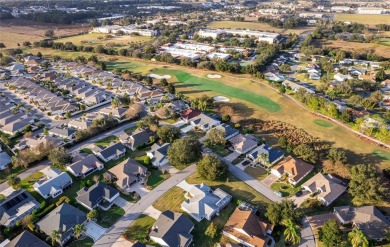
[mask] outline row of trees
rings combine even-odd
[[[90,18],[95,18],[98,14],[98,13],[91,11],[86,11],[73,13],[69,13],[62,11],[56,10],[52,10],[54,11],[42,12],[37,12],[24,15],[20,15],[22,16],[20,17],[28,20],[32,20],[37,22],[48,23],[67,24],[71,24],[78,21]]]

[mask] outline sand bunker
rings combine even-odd
[[[216,102],[227,102],[230,100],[226,97],[222,96],[217,96],[213,97],[213,100]]]
[[[213,79],[217,78],[221,78],[223,76],[216,74],[208,74],[207,77],[210,78],[215,78]]]
[[[157,79],[169,79],[172,77],[169,75],[164,75],[152,74],[148,74],[147,76]]]

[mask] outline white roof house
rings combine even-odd
[[[63,191],[71,187],[73,182],[71,177],[65,172],[61,172],[61,171],[55,168],[53,169],[46,170],[45,174],[45,178],[42,179],[36,182],[33,186],[34,190],[38,192],[44,199],[46,199],[50,197],[54,198],[58,196],[63,193]]]

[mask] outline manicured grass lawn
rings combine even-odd
[[[149,229],[152,227],[156,220],[153,218],[149,216],[145,215],[142,215],[128,227],[124,234],[124,237],[128,240],[134,243],[138,241],[145,244],[153,244],[151,241],[146,239],[149,233]]]
[[[225,146],[219,145],[211,145],[206,142],[207,143],[203,143],[215,153],[222,157],[223,157],[227,156],[230,152],[229,150],[225,149]]]
[[[155,169],[151,170],[151,175],[148,177],[147,186],[152,186],[154,188],[156,187],[170,177],[170,175],[167,171],[164,175],[160,170],[156,170]]]
[[[97,142],[95,142],[95,145],[102,146],[100,147],[105,147],[110,146],[108,145],[112,142],[118,142],[119,140],[116,136],[112,135],[107,137],[103,139],[102,139]]]
[[[291,185],[286,183],[280,182],[275,182],[271,185],[271,189],[275,191],[281,191],[283,196],[284,197],[288,197],[293,195],[300,190],[300,186],[294,187]]]
[[[80,240],[76,240],[70,243],[69,247],[89,247],[93,246],[94,243],[92,238],[88,237],[87,238]]]
[[[81,150],[80,148],[80,153],[82,153],[93,154],[92,150],[91,150],[88,148],[82,148]]]
[[[237,200],[241,200],[249,202],[258,206],[260,210],[264,212],[265,207],[270,201],[267,199],[240,180],[230,174],[226,181],[210,181],[200,178],[197,173],[195,173],[185,180],[191,184],[197,184],[204,183],[214,188],[218,187],[233,196],[232,202],[215,217],[210,221],[204,220],[200,222],[192,221],[195,223],[195,227],[192,233],[194,236],[194,245],[204,247],[212,246],[220,240],[221,236],[221,231],[231,214],[237,206]],[[160,211],[169,210],[177,212],[183,212],[180,207],[180,204],[185,200],[184,195],[184,191],[180,188],[175,186],[167,192],[154,203],[153,206]],[[205,231],[212,221],[218,228],[218,233],[214,240],[205,236]]]
[[[109,210],[105,211],[98,209],[98,216],[97,223],[101,226],[105,228],[109,228],[110,227],[121,217],[125,214],[125,210],[120,207],[112,206]]]
[[[314,121],[314,123],[320,126],[325,128],[329,128],[333,127],[333,125],[327,121],[318,119]]]
[[[254,168],[249,166],[246,169],[245,167],[245,172],[247,173],[258,180],[261,181],[267,177],[268,176],[268,172],[263,168],[259,167]]]
[[[36,172],[28,177],[22,180],[21,180],[20,184],[22,189],[27,189],[31,187],[35,182],[39,180],[39,178],[43,176],[44,174],[41,172]]]
[[[228,97],[232,97],[248,101],[261,107],[271,112],[276,112],[281,110],[281,106],[267,97],[260,95],[252,93],[254,92],[244,90],[221,83],[217,81],[198,77],[182,71],[177,70],[161,69],[157,69],[156,73],[162,74],[166,74],[175,75],[179,82],[189,85],[196,88],[200,90],[208,91],[212,91],[216,93],[221,94]]]
[[[384,160],[389,161],[390,161],[390,152],[382,150],[376,149],[373,152],[374,155]]]
[[[136,126],[132,127],[131,127],[124,130],[125,133],[129,134],[129,135],[133,133],[137,128]]]

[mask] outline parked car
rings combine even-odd
[[[244,160],[246,161],[242,162],[242,166],[246,166],[250,164],[250,161],[248,160]]]
[[[303,193],[301,189],[300,191],[296,192],[295,195],[296,196],[298,197],[302,195]]]

